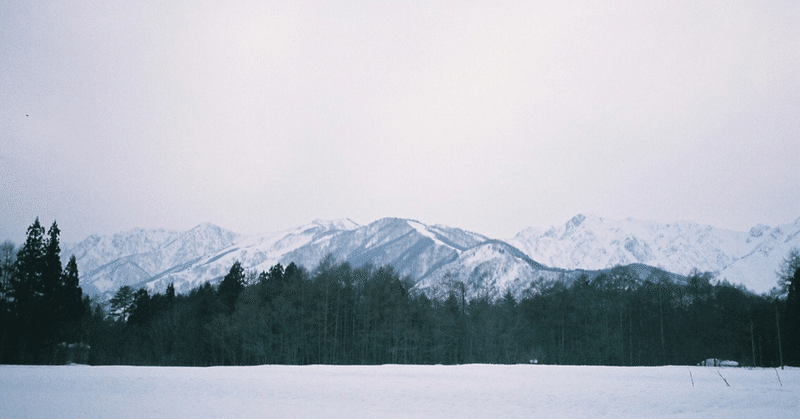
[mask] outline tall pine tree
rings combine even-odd
[[[24,363],[39,363],[43,361],[43,348],[46,335],[44,331],[45,327],[44,308],[44,284],[45,248],[46,242],[44,236],[45,232],[37,217],[33,224],[28,228],[26,241],[18,253],[15,265],[15,276],[12,281],[13,310],[16,316],[16,325],[18,329],[17,361]]]
[[[784,328],[783,332],[785,339],[785,344],[784,348],[787,356],[786,363],[792,365],[800,365],[800,249],[792,249],[789,254],[784,260],[780,274],[780,280],[786,294],[786,298],[784,316]]]
[[[54,221],[48,231],[48,237],[44,243],[44,256],[41,269],[42,273],[41,289],[43,306],[40,314],[42,318],[42,331],[48,340],[52,339],[57,340],[56,336],[59,332],[59,324],[61,321],[62,274],[62,266],[60,256],[60,245],[59,241],[60,231],[56,222]]]
[[[55,346],[58,342],[65,341],[73,342],[80,338],[80,322],[84,305],[78,277],[77,264],[73,256],[65,269],[62,270],[59,239],[60,231],[55,220],[46,234],[37,217],[33,224],[28,228],[26,241],[17,254],[11,279],[11,288],[10,297],[16,343],[14,361],[24,363],[49,363],[54,361]]]
[[[61,276],[61,281],[57,290],[58,320],[59,340],[63,340],[71,343],[77,342],[83,338],[81,328],[81,320],[83,316],[88,309],[83,300],[82,290],[79,284],[79,277],[76,259],[72,254]]]
[[[12,309],[11,305],[12,301],[11,296],[11,283],[14,276],[14,268],[16,253],[14,244],[10,241],[6,240],[0,246],[0,363],[6,363],[8,353],[7,346],[11,339],[10,330],[14,322]]]
[[[218,289],[218,293],[220,298],[227,308],[229,313],[233,312],[239,296],[244,289],[245,285],[245,278],[244,269],[239,261],[236,261],[232,266],[229,272],[220,283]]]

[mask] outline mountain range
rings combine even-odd
[[[632,219],[610,220],[598,217],[589,217],[579,214],[561,226],[547,229],[527,228],[508,241],[534,259],[544,264],[569,269],[601,269],[613,266],[639,263],[661,268],[680,275],[687,275],[694,269],[715,274],[718,280],[742,285],[754,292],[765,293],[777,285],[777,272],[783,260],[792,248],[800,248],[800,217],[793,223],[772,227],[760,224],[745,232],[733,231],[690,222],[681,222],[665,224]]]
[[[518,296],[538,281],[569,281],[582,274],[592,276],[621,265],[642,279],[665,274],[677,282],[694,269],[716,273],[716,279],[742,285],[754,292],[765,293],[777,285],[776,271],[791,248],[800,246],[800,221],[776,227],[759,225],[746,232],[738,232],[687,222],[665,224],[631,219],[613,220],[579,214],[560,226],[524,229],[511,239],[501,240],[453,227],[426,224],[410,219],[384,218],[363,226],[348,219],[328,221],[320,220],[284,231],[264,234],[241,235],[211,224],[201,224],[187,231],[151,230],[137,229],[106,236],[91,236],[76,245],[64,245],[66,255],[76,255],[84,293],[109,298],[120,286],[145,287],[153,291],[163,291],[169,283],[174,283],[177,292],[185,292],[207,281],[218,282],[237,260],[250,272],[262,272],[277,263],[287,266],[291,261],[312,271],[329,253],[338,261],[347,261],[357,267],[368,263],[378,266],[390,265],[402,276],[411,278],[419,290],[436,293],[458,281],[465,281],[470,297],[485,292],[502,292],[507,289]]]

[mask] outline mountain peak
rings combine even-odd
[[[345,231],[353,230],[359,227],[359,224],[355,223],[355,222],[348,218],[343,218],[339,219],[331,220],[320,219],[316,219],[311,223],[330,230],[347,230]]]
[[[761,237],[764,233],[770,229],[770,227],[766,225],[762,224],[758,224],[750,229],[749,234],[750,236],[754,238]]]
[[[614,220],[578,213],[563,225],[545,229],[526,228],[509,241],[493,240],[479,234],[439,224],[433,225],[406,218],[382,218],[362,227],[350,219],[318,220],[289,230],[253,236],[238,235],[210,223],[202,223],[185,232],[137,229],[108,236],[91,236],[70,250],[78,259],[83,289],[95,293],[111,292],[122,284],[136,282],[153,290],[162,289],[172,281],[180,293],[205,282],[219,280],[236,259],[249,269],[264,270],[279,262],[285,265],[292,262],[311,269],[328,253],[357,267],[364,264],[391,265],[399,272],[430,285],[450,272],[479,288],[482,281],[496,279],[498,286],[521,291],[535,278],[557,279],[568,269],[598,270],[636,263],[646,263],[683,276],[693,269],[718,273],[717,279],[743,284],[757,292],[764,292],[775,285],[774,271],[790,247],[800,245],[800,221],[773,228],[759,224],[748,231],[736,232],[688,222],[664,224],[632,219]]]
[[[748,231],[733,231],[688,221],[673,222],[668,224],[630,218],[622,220],[612,220],[578,214],[564,224],[548,231],[532,228],[522,230],[510,242],[533,259],[548,266],[570,269],[604,269],[634,263],[646,263],[684,276],[696,268],[703,272],[715,272],[719,280],[740,283],[757,292],[765,292],[775,285],[773,271],[791,247],[800,243],[800,223],[771,227],[759,223]]]
[[[578,227],[586,220],[586,216],[582,214],[578,214],[573,217],[573,218],[569,220],[566,224],[567,229],[573,229]]]
[[[205,222],[197,225],[190,230],[199,230],[216,229],[220,229],[221,227],[209,222]]]

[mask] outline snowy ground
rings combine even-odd
[[[782,370],[675,366],[665,367],[593,367],[526,365],[400,366],[278,366],[198,368],[65,366],[59,367],[0,366],[0,418],[228,418],[510,418],[553,417],[796,418],[800,413],[800,368]]]

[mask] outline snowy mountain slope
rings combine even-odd
[[[122,257],[140,254],[146,254],[158,251],[164,245],[175,239],[181,232],[169,231],[163,229],[153,230],[135,229],[130,231],[117,233],[110,236],[91,236],[74,246],[64,249],[64,254],[74,255],[78,261],[82,276],[85,277],[95,270]]]
[[[67,250],[76,255],[83,289],[88,293],[109,296],[122,285],[145,286],[154,291],[162,291],[172,282],[178,292],[185,292],[207,281],[218,282],[237,260],[250,272],[265,271],[278,262],[286,266],[292,262],[313,270],[326,255],[331,254],[338,262],[347,261],[356,266],[367,264],[393,266],[400,275],[414,278],[420,290],[441,290],[452,286],[452,278],[465,281],[471,297],[479,295],[493,284],[500,293],[509,288],[516,296],[538,281],[571,281],[582,273],[592,277],[615,266],[625,265],[642,280],[660,275],[656,267],[679,275],[668,274],[672,280],[678,280],[695,268],[718,273],[718,279],[744,285],[755,292],[766,292],[777,284],[775,271],[791,247],[800,247],[800,221],[775,228],[759,225],[747,232],[736,232],[686,222],[663,224],[628,219],[620,221],[578,215],[561,227],[546,229],[525,229],[510,241],[495,240],[479,234],[441,225],[427,225],[415,220],[386,217],[362,227],[348,219],[328,221],[317,220],[309,224],[284,231],[243,237],[207,223],[185,232],[161,230],[135,230],[104,237],[92,236]]]
[[[468,298],[487,296],[491,298],[498,297],[497,293],[509,289],[518,297],[534,280],[553,280],[559,277],[565,277],[563,270],[548,268],[534,261],[517,249],[507,243],[497,240],[488,240],[460,253],[457,257],[423,278],[417,285],[417,289],[440,296],[449,293],[454,280],[463,281],[466,286],[466,293]]]
[[[286,254],[315,242],[324,242],[336,235],[358,227],[357,224],[348,219],[334,221],[316,220],[309,224],[284,231],[244,237],[226,247],[221,248],[187,264],[181,265],[157,274],[142,284],[153,290],[159,291],[165,289],[169,283],[173,283],[177,292],[187,292],[207,281],[214,282],[221,279],[235,262],[239,261],[245,269],[259,272],[267,270],[276,263],[281,262]]]
[[[85,292],[92,294],[115,292],[120,286],[137,284],[174,267],[188,264],[218,249],[230,245],[240,237],[236,234],[211,224],[201,224],[185,232],[168,231],[163,229],[149,230],[137,229],[104,237],[92,236],[80,243],[68,249],[63,253],[75,255],[81,278],[81,285]]]
[[[757,244],[752,250],[724,268],[718,273],[718,278],[729,282],[746,284],[750,288],[757,291],[765,292],[776,285],[777,271],[780,267],[783,260],[793,248],[800,248],[800,218],[793,223],[772,228],[762,225],[757,226],[750,230],[747,241]]]
[[[429,226],[414,220],[385,218],[362,227],[348,219],[331,221],[318,220],[310,224],[281,232],[249,236],[226,235],[223,230],[209,225],[199,226],[188,233],[137,230],[108,237],[92,237],[75,246],[79,269],[82,273],[82,285],[88,293],[110,295],[123,285],[127,285],[161,291],[170,283],[174,283],[177,292],[185,292],[207,281],[216,282],[226,274],[234,262],[239,261],[249,271],[263,271],[279,262],[285,266],[292,262],[310,269],[314,269],[326,255],[331,254],[338,261],[347,261],[356,266],[371,264],[376,266],[391,265],[400,275],[415,278],[425,278],[456,259],[462,252],[490,239],[479,234],[441,225]],[[202,235],[197,235],[195,230],[207,232]],[[201,236],[204,240],[197,240],[194,236]]]
[[[776,284],[775,271],[791,247],[800,247],[800,219],[794,223],[774,228],[759,225],[746,232],[738,232],[687,222],[666,224],[630,219],[612,220],[596,217],[589,217],[578,214],[562,226],[546,229],[529,228],[520,232],[509,242],[525,252],[530,257],[547,265],[568,269],[604,269],[619,265],[638,263],[659,267],[684,276],[694,269],[718,273],[718,279],[744,285],[755,292],[766,292]]]
[[[454,259],[462,251],[487,239],[486,237],[454,228],[443,226],[428,226],[417,221],[394,218],[384,218],[361,228],[349,231],[331,238],[326,241],[321,241],[286,254],[283,259],[284,262],[294,261],[308,267],[314,267],[328,252],[340,261],[347,261],[356,266],[371,263],[377,266],[392,265],[400,275],[416,278],[423,278],[442,264]]]
[[[170,283],[175,283],[176,291],[184,292],[207,281],[216,281],[225,275],[235,261],[240,261],[247,270],[264,271],[279,262],[285,266],[293,262],[308,269],[314,269],[326,255],[330,254],[339,262],[346,261],[357,267],[369,263],[377,266],[392,265],[400,275],[421,279],[442,265],[455,259],[462,250],[488,239],[482,236],[461,230],[444,226],[428,226],[413,220],[385,218],[359,228],[355,223],[329,222],[317,221],[309,225],[282,232],[249,237],[180,269],[167,272],[153,277],[146,285],[149,289],[162,290]]]
[[[174,283],[177,291],[184,292],[206,281],[216,281],[226,274],[233,263],[238,260],[247,270],[262,271],[279,262],[285,266],[292,262],[313,270],[326,255],[330,254],[339,262],[346,261],[357,267],[366,264],[378,266],[391,265],[399,274],[417,280],[417,290],[434,293],[448,292],[454,279],[465,282],[467,295],[471,298],[491,292],[493,297],[508,288],[518,297],[536,281],[572,281],[583,273],[592,279],[600,271],[566,270],[545,267],[508,243],[459,229],[440,225],[430,226],[414,220],[394,218],[384,218],[359,228],[352,225],[340,229],[338,224],[317,222],[288,231],[247,238],[194,263],[165,273],[146,281],[146,286],[154,290],[163,290],[168,283]],[[641,265],[641,279],[649,278],[656,269]]]
[[[554,282],[561,282],[569,284],[581,276],[585,276],[590,281],[601,274],[611,274],[627,275],[639,282],[647,280],[655,282],[662,278],[677,283],[685,282],[685,277],[667,272],[655,267],[641,264],[631,264],[602,270],[564,269],[547,267],[535,261],[516,248],[505,242],[497,240],[488,240],[461,253],[457,259],[443,266],[419,282],[415,288],[421,291],[442,297],[452,291],[454,279],[465,282],[467,298],[485,297],[497,298],[508,289],[517,299],[529,292],[541,292],[542,288]]]

